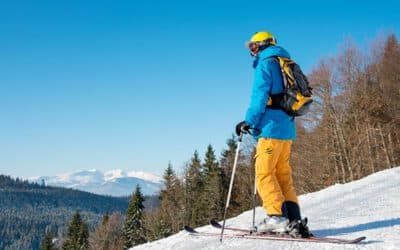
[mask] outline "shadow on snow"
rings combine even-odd
[[[393,219],[392,219],[377,221],[346,227],[329,229],[311,230],[314,234],[322,237],[346,234],[374,229],[389,227],[400,225],[400,218],[395,218]]]

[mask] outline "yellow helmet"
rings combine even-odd
[[[273,45],[274,45],[276,44],[276,40],[274,36],[269,32],[265,31],[261,31],[257,32],[251,37],[250,42],[263,42],[269,40],[269,43]]]
[[[260,52],[261,51],[271,45],[275,45],[277,42],[275,37],[270,33],[266,31],[260,31],[256,33],[251,37],[250,41],[246,43],[246,47],[250,49],[250,54],[253,56],[257,56]]]
[[[260,32],[256,32],[251,38],[250,41],[246,43],[246,47],[250,48],[251,45],[255,43],[256,43],[260,46],[270,45],[274,45],[277,43],[276,39],[270,32],[264,31],[258,31]]]

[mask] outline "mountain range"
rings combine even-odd
[[[163,186],[161,177],[150,173],[132,171],[126,172],[120,169],[103,172],[95,169],[91,169],[89,170],[85,170],[68,173],[59,174],[54,176],[37,176],[28,178],[28,181],[51,186],[55,186],[75,189],[103,195],[118,196],[124,196],[131,195],[137,185],[140,186],[144,195],[155,195]]]

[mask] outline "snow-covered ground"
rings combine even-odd
[[[263,249],[383,249],[400,249],[400,167],[376,173],[358,181],[341,185],[338,184],[317,192],[300,196],[302,208],[302,215],[308,217],[310,228],[315,235],[322,236],[329,236],[337,238],[353,238],[363,236],[368,237],[362,244],[354,245],[342,245],[323,243],[286,242],[263,240],[241,239],[224,239],[222,244],[218,238],[208,237],[193,237],[183,231],[168,238],[138,246],[133,249],[169,249],[173,250],[186,249],[242,249],[246,250]],[[248,211],[238,216],[227,220],[227,225],[248,228],[252,220],[252,211]],[[258,207],[256,211],[256,219],[261,220],[265,215],[262,208]],[[220,232],[210,226],[199,227],[197,231]]]

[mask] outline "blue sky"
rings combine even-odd
[[[354,1],[330,1],[323,4],[319,1],[260,1],[256,2],[238,1],[47,1],[0,1],[0,173],[16,176],[52,175],[58,173],[91,168],[106,170],[117,168],[128,170],[139,170],[161,174],[170,160],[178,171],[197,149],[202,156],[208,144],[212,144],[219,155],[237,122],[242,121],[249,102],[252,82],[251,58],[243,45],[256,30],[268,30],[276,36],[280,45],[286,48],[307,73],[320,58],[335,54],[345,38],[350,36],[357,44],[366,46],[381,32],[393,32],[399,37],[399,4],[394,1],[362,1],[362,5]]]

